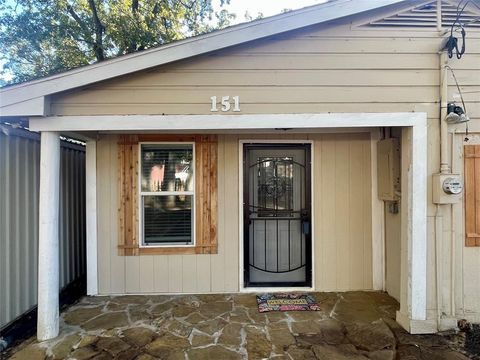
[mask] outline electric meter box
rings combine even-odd
[[[401,189],[400,185],[400,168],[401,164],[400,157],[400,147],[399,140],[395,138],[387,138],[389,139],[384,139],[377,142],[377,158],[378,196],[380,200],[389,201],[398,201],[400,198],[400,193]]]
[[[438,204],[451,204],[456,203],[460,201],[463,190],[463,182],[461,176],[458,174],[433,174],[433,195],[432,199],[433,203]]]

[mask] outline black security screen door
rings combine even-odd
[[[244,272],[245,286],[274,287],[299,286],[311,286],[311,148],[309,144],[244,144]]]

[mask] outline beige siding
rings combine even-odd
[[[453,255],[454,272],[453,273],[454,286],[457,291],[454,298],[457,315],[468,319],[475,322],[480,322],[480,251],[480,247],[465,247],[465,231],[464,208],[463,203],[453,205],[453,223],[448,222],[445,226],[452,226],[453,234],[447,232],[448,239],[446,251],[450,251],[449,255]],[[453,170],[463,175],[464,169],[463,146],[468,144],[464,142],[464,134],[458,135],[452,137],[453,151]],[[469,137],[468,145],[480,145],[480,134],[476,133]],[[453,240],[455,245],[451,248],[448,244]]]
[[[315,255],[314,260],[316,266],[315,275],[316,289],[325,291],[338,290],[372,289],[372,240],[370,156],[370,145],[369,134],[356,135],[346,134],[344,135],[323,135],[316,137],[314,159],[314,197]]]
[[[239,140],[247,138],[276,139],[274,135],[252,136],[219,135],[218,192],[219,220],[219,254],[210,255],[118,256],[117,245],[117,206],[118,200],[116,182],[118,161],[117,156],[117,136],[102,136],[97,146],[98,166],[99,260],[99,290],[101,294],[124,293],[149,293],[156,292],[179,293],[232,292],[239,291],[239,197]],[[372,288],[371,188],[370,173],[370,140],[369,133],[357,134],[328,134],[306,135],[297,134],[288,138],[314,140],[314,222],[315,226],[314,241],[315,287],[319,290],[355,290]]]
[[[122,114],[126,113],[145,114],[209,114],[211,95],[240,95],[242,113],[352,112],[425,111],[430,119],[438,118],[439,68],[438,48],[442,40],[434,38],[436,32],[421,32],[355,28],[343,25],[338,25],[331,28],[302,31],[268,40],[264,40],[220,52],[183,61],[149,71],[109,81],[75,93],[58,96],[52,100],[52,112],[56,114]],[[469,34],[469,52],[460,60],[450,60],[464,91],[470,114],[473,118],[480,118],[480,104],[477,93],[471,92],[480,90],[480,33],[472,30]],[[451,87],[451,97],[456,93],[456,89]]]
[[[226,196],[231,203],[232,189],[238,189],[238,171],[235,163],[225,162],[225,157],[233,158],[238,155],[237,142],[233,140],[221,140],[219,146],[219,210],[219,253],[215,255],[173,255],[151,256],[119,256],[117,248],[118,240],[118,219],[117,214],[118,198],[117,179],[118,175],[117,136],[102,136],[98,143],[97,151],[98,201],[98,227],[99,277],[99,293],[104,294],[127,293],[182,293],[231,292],[238,291],[238,206],[225,206]],[[226,217],[232,222],[225,226]],[[227,191],[224,182],[229,183]],[[226,163],[230,166],[225,168]]]

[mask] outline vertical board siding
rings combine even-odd
[[[111,255],[106,256],[110,251],[110,241],[111,231],[109,210],[104,206],[112,201],[110,197],[111,192],[109,182],[114,175],[111,175],[113,165],[105,166],[110,163],[110,152],[109,143],[102,139],[97,142],[97,187],[100,191],[97,191],[97,224],[98,252],[97,257],[103,261],[98,261],[97,270],[102,276],[98,277],[98,285],[99,291],[106,288],[111,289],[110,271]]]
[[[99,220],[98,253],[100,260],[98,270],[100,294],[138,293],[188,293],[239,292],[239,262],[241,241],[239,234],[239,139],[284,139],[314,140],[314,194],[315,248],[314,257],[316,290],[372,290],[372,254],[370,154],[371,147],[369,133],[358,134],[296,134],[291,136],[259,135],[218,135],[218,254],[119,256],[117,247],[118,237],[118,216],[116,210],[119,202],[118,191],[108,191],[116,182],[118,160],[115,156],[118,145],[116,135],[103,135],[97,145],[98,207]]]
[[[0,132],[0,329],[36,305],[37,301],[38,232],[38,207],[40,147],[38,134],[13,130],[10,136]],[[78,146],[72,147],[62,143],[61,164],[59,224],[60,244],[59,258],[60,262],[60,289],[85,274],[85,152]]]
[[[370,168],[371,164],[370,141],[369,133],[364,134],[326,134],[309,136],[315,140],[314,167],[315,233],[315,268],[316,290],[325,291],[369,290],[373,288],[372,267],[371,186]]]

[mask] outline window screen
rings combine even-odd
[[[141,144],[140,179],[142,215],[142,232],[143,244],[152,246],[167,245],[193,245],[193,228],[194,180],[193,144],[181,144]]]

